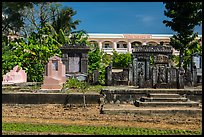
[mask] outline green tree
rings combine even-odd
[[[72,29],[76,29],[76,25],[77,25],[82,21],[78,20],[73,20],[73,16],[76,15],[77,12],[70,7],[67,7],[63,9],[56,15],[56,18],[53,17],[53,20],[52,25],[56,31],[57,34],[59,34],[61,28],[65,34],[65,35],[69,35],[72,31]]]
[[[179,67],[181,67],[184,62],[184,59],[187,54],[191,54],[193,53],[189,51],[198,47],[197,46],[199,42],[200,41],[195,39],[197,36],[198,38],[198,33],[194,33],[194,30],[195,26],[200,25],[202,22],[202,2],[164,2],[166,10],[164,11],[164,15],[171,19],[170,21],[168,20],[164,20],[163,22],[166,26],[171,28],[172,30],[176,32],[176,33],[171,39],[170,43],[176,50],[180,51],[179,56]],[[192,50],[195,51],[197,50]],[[186,66],[188,65],[183,65]]]
[[[21,38],[15,41],[10,41],[8,42],[8,46],[12,47],[12,50],[8,53],[3,53],[2,57],[2,61],[3,75],[16,65],[18,65],[24,69],[25,70],[26,70],[28,81],[33,82],[40,82],[43,80],[43,76],[45,69],[44,69],[46,64],[47,64],[49,58],[57,54],[60,58],[61,56],[61,52],[59,48],[59,46],[56,40],[50,35],[48,35],[50,31],[49,29],[50,28],[45,26],[36,33],[34,32],[26,39]]]
[[[92,47],[88,54],[88,73],[91,74],[92,74],[94,70],[99,70],[99,83],[102,85],[106,84],[105,83],[105,68],[109,65],[111,60],[110,59],[108,55],[102,51],[101,52],[98,46],[93,47],[95,48]]]
[[[7,35],[11,32],[16,33],[20,31],[21,27],[23,27],[24,23],[23,18],[23,10],[27,8],[29,9],[33,7],[33,3],[35,2],[2,2],[2,33],[3,35]]]
[[[49,23],[50,25],[54,19],[52,18],[56,18],[57,14],[59,14],[61,5],[55,2],[37,2],[33,4],[33,7],[28,9],[28,8],[23,10],[23,20],[25,24],[23,28],[21,30],[22,35],[26,36],[25,37],[29,36],[31,32],[37,31],[43,27],[47,24]]]
[[[124,53],[126,54],[122,53],[121,54],[117,52],[114,50],[113,53],[112,59],[113,63],[113,67],[126,68],[128,67],[131,62],[131,54],[129,53]]]

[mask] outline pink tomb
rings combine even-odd
[[[61,58],[57,57],[58,56],[54,56],[50,58],[48,64],[46,66],[45,74],[43,84],[41,87],[41,90],[61,90],[63,86],[63,82],[64,83],[66,82],[65,69],[65,65],[62,63]]]
[[[5,74],[7,75],[3,75],[3,79],[2,84],[7,84],[22,83],[27,82],[27,75],[25,71],[26,70],[22,70],[18,65],[14,67],[13,70],[9,70],[11,71]]]

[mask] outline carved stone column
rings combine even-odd
[[[137,80],[138,79],[137,72],[137,58],[134,58],[133,61],[133,82],[136,87],[138,85]]]
[[[66,75],[69,71],[69,58],[68,54],[63,54],[62,57],[62,61],[65,66],[65,73]]]
[[[81,64],[81,72],[84,73],[88,73],[88,67],[87,69],[88,65],[88,58],[87,53],[82,53]]]
[[[129,78],[128,78],[129,80],[129,84],[132,85],[133,81],[133,69],[132,64],[129,64]]]

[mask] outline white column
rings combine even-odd
[[[127,49],[128,47],[128,52],[131,53],[132,53],[131,42],[128,42]]]
[[[143,42],[142,45],[147,45],[146,42]]]
[[[99,49],[102,50],[102,42],[100,40],[99,45]]]
[[[113,42],[113,49],[117,50],[117,43],[115,42]]]

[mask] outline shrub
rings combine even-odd
[[[122,68],[127,68],[132,61],[131,58],[131,54],[129,53],[123,54],[125,53],[119,53],[115,51],[113,51],[112,62],[113,60],[113,67]]]

